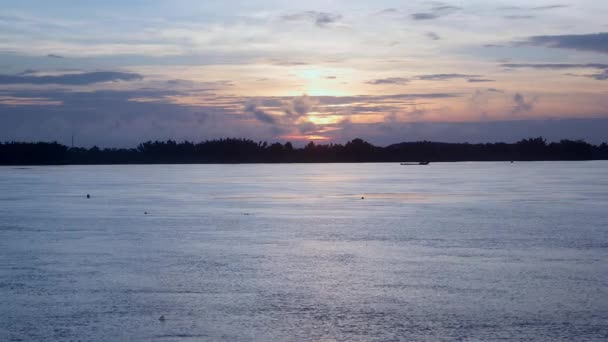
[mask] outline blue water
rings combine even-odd
[[[384,164],[87,166],[0,168],[0,341],[496,341],[607,341],[608,333],[608,162],[556,163],[456,163],[415,166]]]

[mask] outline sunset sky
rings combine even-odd
[[[342,142],[358,137],[380,145],[422,139],[453,142],[510,141],[542,135],[550,140],[585,139],[596,144],[608,139],[608,2],[595,0],[533,1],[504,1],[470,0],[443,2],[432,1],[352,0],[266,1],[135,0],[0,0],[0,140],[42,140],[69,143],[73,133],[78,146],[133,146],[142,141],[168,139],[197,141],[225,137],[242,137],[256,140],[306,142],[310,140]]]

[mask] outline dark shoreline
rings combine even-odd
[[[427,142],[406,142],[383,147],[375,146],[360,139],[353,140],[343,145],[339,144],[316,145],[312,142],[301,148],[296,148],[289,142],[284,144],[278,143],[256,142],[244,139],[226,139],[207,141],[195,144],[190,142],[160,141],[142,143],[136,148],[126,149],[106,148],[71,148],[61,144],[41,142],[35,143],[9,142],[0,144],[0,165],[13,166],[55,165],[145,165],[166,164],[170,165],[209,164],[279,164],[306,163],[385,163],[408,162],[482,162],[541,161],[575,161],[608,160],[608,144],[592,145],[583,141],[563,140],[559,142],[547,143],[543,138],[523,139],[516,143],[488,143],[480,144]]]

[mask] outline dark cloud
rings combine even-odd
[[[491,82],[495,82],[495,80],[489,79],[473,78],[466,80],[470,83],[480,83]]]
[[[23,84],[46,85],[50,84],[65,85],[86,85],[105,82],[126,81],[134,81],[143,79],[142,75],[134,73],[116,72],[95,72],[47,76],[17,75],[0,75],[0,84],[8,85],[13,84]]]
[[[8,100],[0,103],[0,136],[4,140],[39,141],[58,141],[69,144],[71,135],[75,133],[77,146],[135,146],[142,141],[162,139],[187,139],[196,141],[233,136],[263,140],[274,139],[282,135],[298,132],[313,132],[315,127],[303,120],[313,111],[323,115],[343,115],[347,117],[354,114],[383,113],[426,105],[434,99],[460,97],[457,93],[418,93],[371,96],[345,96],[253,97],[219,96],[209,92],[197,92],[198,104],[189,105],[174,102],[182,96],[194,97],[190,90],[167,90],[142,89],[126,91],[104,91],[82,92],[71,90],[25,90],[3,91],[1,96]],[[22,99],[21,103],[12,103],[11,99]],[[329,135],[341,138],[332,131]],[[340,125],[333,128],[341,129]],[[32,105],[37,101],[39,105]]]
[[[7,96],[41,98],[62,103],[54,106],[13,106],[0,104],[0,138],[9,140],[34,141],[42,140],[69,143],[70,137],[74,132],[77,146],[135,146],[142,141],[175,138],[199,140],[205,137],[247,136],[247,130],[237,124],[240,117],[238,110],[220,106],[194,107],[178,105],[168,102],[167,97],[181,95],[177,92],[156,90],[110,91],[83,92],[54,90],[40,91],[22,91],[5,92]],[[158,101],[136,101],[140,98],[155,99]]]
[[[599,73],[587,75],[584,76],[588,77],[593,78],[593,79],[603,81],[608,80],[608,70],[604,70],[604,71]]]
[[[330,114],[337,108],[352,108],[353,113],[375,110],[379,113],[391,113],[391,106],[403,109],[395,117],[407,117],[413,120],[424,120],[424,109],[416,106],[425,106],[434,99],[460,97],[465,95],[454,93],[400,94],[393,95],[336,97],[332,96],[246,98],[242,97],[216,97],[207,93],[210,105],[190,106],[171,103],[168,99],[186,94],[175,91],[157,90],[105,91],[90,92],[23,90],[19,91],[2,91],[5,96],[43,98],[63,103],[56,106],[16,106],[0,105],[0,137],[4,140],[37,141],[57,141],[69,144],[73,132],[78,146],[134,147],[142,141],[172,139],[198,141],[232,136],[263,140],[273,140],[281,135],[295,132],[310,133],[327,126],[317,126],[281,115],[275,115],[275,124],[268,124],[251,113],[243,113],[243,106],[253,102],[252,111],[260,110],[268,115],[280,112],[287,102],[295,102],[293,111],[301,113],[308,111],[322,112]],[[330,127],[336,130],[326,134],[339,143],[360,137],[376,144],[384,145],[404,141],[430,140],[452,142],[465,142],[512,141],[542,135],[550,141],[565,139],[584,139],[596,143],[606,139],[608,128],[608,119],[554,120],[535,120],[455,123],[427,122],[404,123],[396,119],[389,123],[370,124],[354,123],[347,119]],[[530,108],[534,102],[522,94],[521,101]],[[136,98],[153,98],[159,100],[152,102],[138,102]]]
[[[602,53],[608,53],[608,33],[595,33],[593,34],[570,35],[538,36],[534,36],[522,41],[514,43],[517,45],[527,45],[554,48],[569,49],[583,51],[588,51]]]
[[[453,74],[435,74],[421,75],[416,77],[416,79],[420,80],[431,81],[440,81],[465,78],[466,79],[482,77],[479,75],[455,74],[456,73]]]
[[[310,97],[306,95],[302,95],[302,96],[287,100],[281,101],[281,105],[285,114],[289,118],[296,119],[307,115],[311,111],[313,107],[318,101],[314,98]]]
[[[341,20],[343,16],[339,14],[332,13],[326,12],[308,11],[301,12],[282,16],[281,19],[288,21],[298,21],[305,20],[312,21],[315,25],[319,27],[324,28]]]
[[[412,19],[417,20],[429,20],[436,19],[440,17],[440,15],[436,13],[413,13],[412,15]]]
[[[514,105],[512,112],[514,114],[529,112],[533,110],[536,99],[528,100],[521,94],[520,93],[516,93],[513,97]]]
[[[501,64],[502,67],[515,69],[518,68],[544,69],[558,70],[563,69],[584,69],[582,68],[591,69],[608,69],[608,64],[595,63],[579,64],[557,63],[548,63],[544,64],[530,63],[507,63],[505,64]]]
[[[409,84],[410,80],[406,78],[397,77],[393,77],[391,78],[387,78],[372,80],[368,81],[367,84],[376,85],[385,85],[389,84],[394,85],[404,85]]]
[[[258,107],[255,103],[250,103],[245,105],[245,112],[253,115],[258,121],[269,124],[274,124],[277,122],[276,118],[272,115],[267,113],[263,110],[259,108]]]
[[[302,134],[308,134],[316,132],[319,128],[314,123],[310,122],[307,122],[309,121],[298,124],[297,127],[298,131]]]
[[[462,8],[450,5],[442,4],[438,4],[430,9],[430,11],[426,12],[419,12],[411,14],[411,18],[414,20],[431,20],[440,18],[440,17],[448,15],[457,11],[461,10]]]
[[[433,32],[428,32],[424,35],[426,35],[426,37],[432,40],[440,40],[441,38],[437,33]]]
[[[18,76],[22,76],[35,74],[39,72],[39,71],[32,69],[27,69],[17,74]]]

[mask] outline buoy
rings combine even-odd
[[[159,317],[159,321],[165,321],[166,319],[164,315],[162,315]]]
[[[364,200],[366,198],[362,197],[361,196],[361,200]]]
[[[145,215],[148,215],[148,212],[144,212]]]
[[[86,197],[88,199],[91,197],[90,194],[87,194]]]

